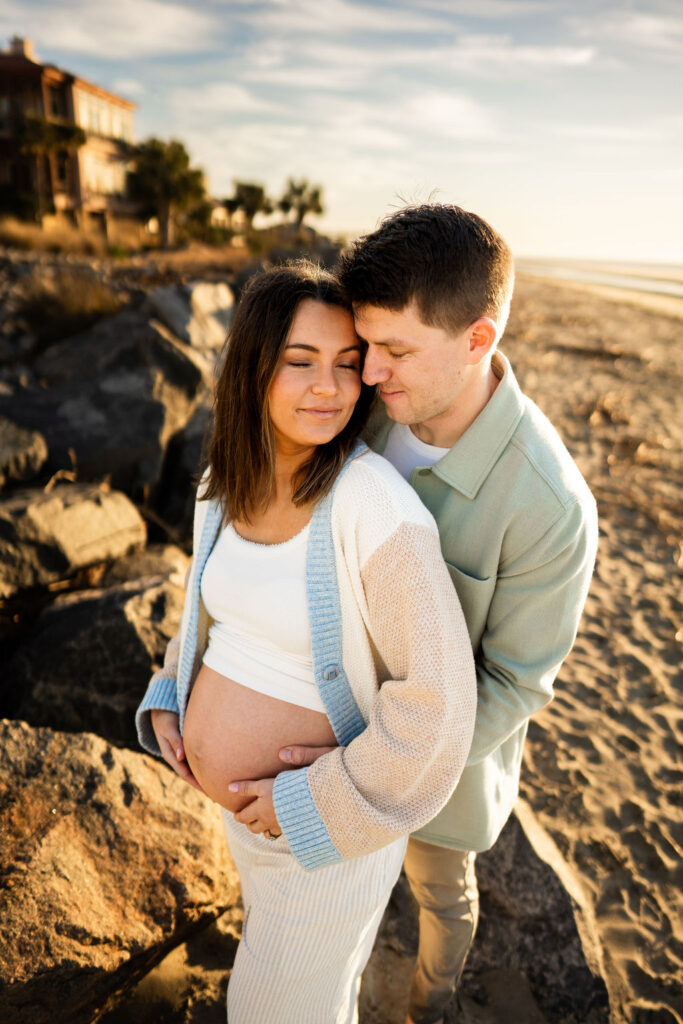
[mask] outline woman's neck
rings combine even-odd
[[[267,503],[250,514],[249,521],[235,519],[234,524],[239,534],[247,539],[267,544],[272,543],[282,543],[299,533],[306,525],[312,516],[313,506],[309,503],[297,506],[293,502],[294,479],[298,471],[311,454],[310,450],[303,453],[277,453],[275,466],[274,491]]]

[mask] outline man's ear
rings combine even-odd
[[[468,361],[471,365],[475,365],[491,352],[496,342],[498,330],[496,322],[488,317],[481,317],[472,323],[467,330],[468,351],[469,357]]]

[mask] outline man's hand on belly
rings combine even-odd
[[[240,811],[234,814],[235,821],[244,824],[253,833],[264,833],[269,831],[272,837],[280,836],[281,830],[275,812],[273,802],[273,792],[274,778],[266,779],[231,782],[228,787],[230,793],[245,797],[250,797],[251,801]]]
[[[303,767],[312,765],[317,759],[327,753],[336,749],[336,746],[316,746],[294,745],[281,748],[278,755],[281,761],[296,767]]]

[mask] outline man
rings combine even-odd
[[[453,206],[431,204],[403,209],[387,219],[375,232],[358,240],[342,260],[341,277],[353,300],[357,332],[367,345],[363,375],[365,382],[377,385],[382,405],[368,427],[367,441],[406,477],[437,520],[444,555],[465,614],[477,664],[478,706],[474,738],[466,770],[450,802],[431,823],[410,840],[404,868],[420,909],[419,953],[412,984],[407,1024],[439,1023],[460,977],[477,925],[478,897],[474,867],[475,853],[492,847],[515,804],[528,719],[552,699],[554,678],[573,644],[593,569],[597,540],[596,505],[574,462],[548,420],[521,391],[506,358],[496,350],[507,319],[513,285],[513,259],[504,241],[479,217]],[[294,747],[281,752],[282,759],[297,765],[309,764],[323,751]]]

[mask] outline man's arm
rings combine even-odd
[[[552,699],[554,678],[574,642],[593,571],[597,542],[597,516],[593,504],[575,502],[534,545],[502,563],[476,660],[478,700],[474,737],[467,764],[475,765],[496,749],[530,717]]]

